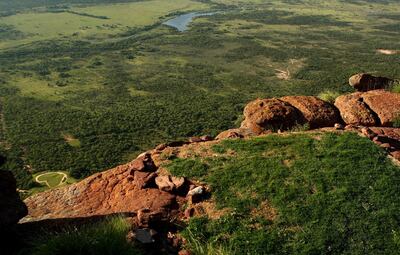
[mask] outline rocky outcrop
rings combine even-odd
[[[155,215],[161,220],[170,217],[176,207],[177,199],[175,194],[158,189],[155,183],[157,176],[155,172],[157,170],[149,154],[146,154],[129,163],[101,173],[99,173],[87,178],[80,182],[66,187],[48,191],[34,195],[26,199],[25,202],[29,209],[29,214],[21,222],[44,220],[44,219],[72,218],[86,217],[121,213],[131,213],[136,214],[141,210],[147,210],[149,215]]]
[[[0,170],[0,232],[7,230],[11,227],[18,223],[18,221],[26,215],[27,215],[27,208],[20,198],[17,192],[16,187],[16,181],[12,173],[8,171],[4,171]]]
[[[244,118],[241,128],[252,130],[254,133],[259,134],[264,133],[268,130],[286,130],[298,125],[309,124],[311,128],[329,127],[341,121],[339,112],[333,105],[318,98],[311,96],[286,96],[288,97],[265,99],[257,99],[249,103],[244,110]]]
[[[392,126],[395,119],[399,116],[400,110],[400,94],[390,92],[383,90],[373,90],[375,91],[363,92],[365,93],[358,92],[351,94],[338,97],[335,102],[335,106],[339,109],[342,118],[346,124],[372,126]]]
[[[396,160],[400,163],[400,128],[380,127],[364,127],[360,128],[354,128],[358,131],[364,136],[370,139],[376,144],[385,150]]]
[[[351,86],[358,91],[362,91],[362,92],[379,89],[385,89],[389,87],[393,84],[394,80],[389,78],[383,77],[376,77],[372,75],[364,73],[359,73],[361,74],[356,74],[350,77],[349,82],[350,86]]]

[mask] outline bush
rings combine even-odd
[[[392,88],[391,91],[395,93],[400,93],[400,83],[395,84]]]
[[[325,91],[319,94],[318,97],[319,98],[322,100],[326,101],[330,103],[334,103],[337,97],[340,96],[340,93],[333,91],[328,90],[326,91]]]

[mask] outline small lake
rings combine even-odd
[[[176,17],[163,23],[165,25],[176,28],[178,31],[183,32],[187,30],[189,25],[193,20],[194,18],[204,16],[210,16],[215,14],[215,12],[209,13],[202,13],[193,12],[185,14]]]

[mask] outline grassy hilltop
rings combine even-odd
[[[30,188],[33,182],[29,172],[56,171],[67,171],[76,179],[130,160],[139,153],[161,142],[199,134],[215,134],[236,124],[245,103],[255,98],[298,94],[315,95],[322,93],[341,93],[349,91],[346,81],[350,74],[362,71],[393,77],[400,77],[400,54],[386,55],[376,51],[380,49],[396,50],[400,48],[398,37],[400,4],[396,1],[227,1],[221,0],[199,1],[180,0],[122,1],[2,1],[0,23],[0,95],[2,128],[0,134],[2,151],[9,159],[4,168],[12,169],[17,177],[21,188]],[[160,23],[185,11],[218,11],[217,15],[198,18],[192,23],[189,31],[181,33]]]
[[[248,139],[225,140],[211,144],[201,143],[187,147],[173,157],[165,151],[163,167],[167,168],[174,176],[184,176],[208,186],[211,192],[210,198],[197,204],[184,203],[182,210],[189,207],[196,207],[196,213],[189,222],[179,223],[175,227],[187,240],[183,247],[196,255],[275,254],[372,254],[397,254],[400,249],[400,220],[398,214],[400,207],[400,168],[392,164],[382,149],[369,140],[354,133],[330,133],[316,132],[275,134]],[[171,254],[164,251],[149,253],[148,249],[155,248],[162,242],[158,240],[150,246],[126,245],[126,237],[129,227],[123,220],[114,219],[100,224],[78,228],[71,228],[55,233],[42,233],[31,242],[24,254],[47,255],[78,254]]]

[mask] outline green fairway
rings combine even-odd
[[[68,173],[64,172],[42,172],[34,175],[34,178],[36,182],[48,188],[53,188],[58,187],[69,184],[73,183],[76,181],[74,179],[68,176]]]

